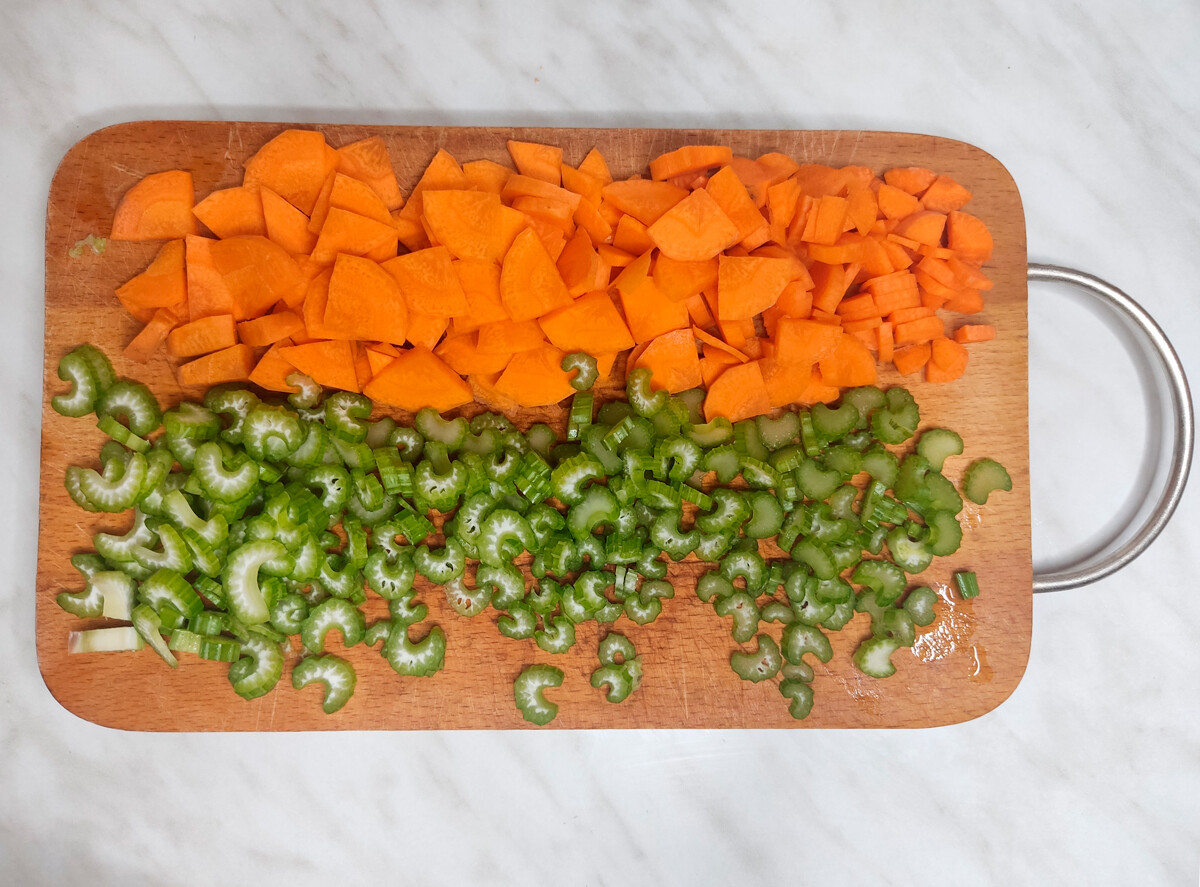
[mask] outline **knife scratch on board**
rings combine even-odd
[[[117,161],[113,161],[111,165],[113,169],[123,174],[140,179],[143,177],[143,173],[137,170],[127,166]]]

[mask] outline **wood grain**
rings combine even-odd
[[[567,673],[563,687],[548,694],[562,706],[551,728],[921,727],[960,722],[988,712],[1011,694],[1026,668],[1031,632],[1032,579],[1029,498],[1026,244],[1022,204],[1012,177],[996,159],[969,144],[926,136],[884,132],[317,126],[335,146],[373,134],[386,139],[403,188],[410,188],[439,145],[462,160],[485,158],[506,162],[505,140],[515,138],[560,144],[568,162],[578,162],[593,145],[603,150],[617,176],[639,172],[657,153],[690,143],[725,143],[746,156],[781,150],[803,161],[888,167],[920,165],[951,174],[975,193],[969,209],[988,222],[997,244],[988,272],[995,282],[982,319],[997,325],[997,340],[972,347],[966,378],[940,387],[884,375],[883,384],[909,383],[922,408],[922,427],[947,426],[962,433],[967,453],[947,462],[946,473],[956,482],[971,459],[989,454],[1009,467],[1015,489],[981,509],[967,505],[965,542],[957,555],[937,561],[920,579],[941,589],[957,569],[975,569],[984,592],[973,603],[939,604],[939,619],[910,650],[896,653],[897,675],[883,682],[865,678],[848,658],[868,630],[864,615],[833,636],[835,656],[828,666],[817,666],[814,713],[802,723],[792,720],[774,682],[748,685],[731,672],[729,627],[693,594],[698,565],[687,563],[671,568],[677,592],[657,622],[640,628],[623,619],[618,628],[634,641],[646,665],[643,687],[622,705],[611,705],[588,684],[602,630],[594,624],[580,627],[577,645],[563,657],[546,655],[531,642],[500,637],[491,613],[468,621],[452,613],[439,590],[423,587],[420,596],[449,637],[445,670],[430,679],[399,678],[374,649],[359,646],[343,653],[358,669],[358,692],[334,717],[321,713],[317,688],[293,691],[287,678],[267,697],[248,703],[232,693],[222,665],[187,658],[173,671],[150,653],[67,656],[67,633],[89,625],[59,610],[53,595],[81,585],[68,560],[100,529],[123,529],[129,518],[91,516],[75,507],[63,489],[63,471],[70,463],[92,464],[103,438],[89,420],[61,418],[49,408],[49,397],[63,389],[55,374],[59,357],[79,342],[92,341],[112,356],[118,373],[149,383],[165,408],[185,398],[164,355],[143,366],[121,360],[120,351],[138,329],[115,299],[114,288],[147,265],[157,244],[110,243],[103,256],[68,257],[69,248],[88,234],[106,235],[120,194],[146,173],[175,168],[192,170],[198,195],[240,182],[242,162],[284,124],[146,121],[105,128],[78,142],[65,156],[50,187],[46,226],[46,324],[36,623],[39,663],[48,688],[68,710],[95,723],[130,730],[195,731],[524,728],[512,699],[512,680],[528,663],[552,662]],[[564,424],[561,409],[527,411],[519,421]],[[373,615],[386,613],[377,598],[368,606]]]

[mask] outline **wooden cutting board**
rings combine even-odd
[[[755,685],[741,681],[727,664],[733,648],[727,624],[693,594],[699,564],[687,563],[671,568],[677,592],[655,623],[640,627],[623,618],[616,627],[635,642],[646,672],[642,688],[621,705],[610,704],[589,683],[602,630],[594,624],[579,627],[578,642],[568,654],[551,657],[529,641],[510,641],[497,633],[493,611],[469,621],[454,614],[437,588],[422,587],[419,596],[449,637],[445,669],[432,678],[399,678],[373,648],[330,649],[352,661],[359,675],[356,694],[341,712],[323,715],[318,688],[294,691],[287,676],[265,698],[246,702],[231,692],[224,665],[183,657],[179,669],[169,669],[151,652],[67,656],[67,632],[91,625],[59,610],[54,595],[82,587],[68,560],[99,530],[125,530],[129,517],[93,517],[73,505],[62,484],[69,463],[93,465],[103,438],[91,420],[59,417],[49,406],[50,396],[65,389],[55,374],[60,356],[81,342],[93,342],[111,356],[118,374],[147,382],[166,408],[185,398],[164,355],[142,366],[120,358],[139,325],[121,309],[113,289],[146,266],[158,244],[110,243],[102,255],[69,256],[72,246],[89,234],[107,236],[116,204],[124,191],[146,174],[179,167],[193,171],[198,198],[240,182],[243,162],[284,124],[152,121],[117,125],[92,133],[67,152],[52,183],[47,207],[44,388],[36,622],[39,662],[46,684],[62,705],[82,718],[121,729],[167,731],[527,728],[513,704],[512,679],[531,662],[550,662],[565,670],[564,686],[547,694],[561,706],[552,728],[921,727],[965,721],[993,709],[1013,691],[1026,667],[1031,635],[1032,578],[1029,497],[1026,244],[1022,204],[1012,177],[996,159],[969,144],[933,137],[885,132],[443,127],[317,125],[334,147],[374,134],[384,137],[406,193],[439,146],[462,161],[485,158],[507,163],[507,138],[561,144],[566,162],[577,163],[592,146],[600,147],[618,177],[645,170],[650,157],[685,144],[728,144],[742,156],[780,150],[803,162],[867,165],[878,172],[894,166],[925,166],[951,175],[975,194],[968,209],[988,222],[997,245],[987,272],[995,282],[981,319],[998,327],[996,341],[972,346],[967,376],[942,387],[884,373],[881,384],[909,384],[922,408],[922,427],[946,426],[962,433],[967,453],[947,461],[946,474],[957,483],[970,459],[991,455],[1008,467],[1015,489],[964,513],[965,541],[957,555],[936,561],[920,580],[944,591],[936,624],[921,631],[915,648],[896,652],[897,675],[880,682],[857,673],[849,658],[868,630],[865,614],[833,636],[834,658],[816,671],[814,712],[804,722],[793,721],[774,681]],[[976,570],[983,593],[972,602],[953,601],[946,588],[957,569]],[[552,407],[512,417],[523,426],[540,420],[564,427],[562,409]],[[386,614],[379,599],[372,600],[372,619]]]

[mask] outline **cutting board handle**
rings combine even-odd
[[[1157,502],[1134,532],[1120,535],[1101,550],[1065,567],[1050,572],[1034,572],[1033,592],[1037,593],[1063,590],[1093,583],[1121,569],[1140,555],[1166,526],[1181,498],[1188,479],[1194,443],[1194,413],[1188,383],[1181,361],[1161,328],[1138,303],[1118,288],[1095,276],[1073,269],[1052,265],[1031,263],[1028,267],[1028,281],[1065,283],[1088,292],[1116,311],[1117,315],[1136,333],[1146,355],[1154,360],[1165,378],[1173,425],[1172,453],[1168,476]]]

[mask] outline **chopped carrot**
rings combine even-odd
[[[945,310],[958,313],[969,314],[977,313],[983,310],[984,305],[982,296],[978,290],[963,290],[954,294],[951,298],[947,299],[943,306]]]
[[[896,324],[894,331],[896,345],[916,344],[944,336],[944,324],[940,317],[932,316]]]
[[[263,201],[257,189],[239,186],[214,191],[194,206],[193,213],[218,238],[252,234],[267,235]]]
[[[167,309],[177,316],[186,316],[188,293],[185,266],[185,240],[175,239],[164,243],[148,267],[116,289],[116,295],[128,312],[141,322],[148,323],[160,309]]]
[[[177,371],[180,384],[185,386],[208,387],[231,382],[247,381],[255,365],[254,352],[248,345],[236,344],[222,350],[213,352],[181,365]]]
[[[649,238],[662,254],[677,261],[700,262],[714,258],[724,250],[740,241],[738,227],[725,213],[707,190],[700,189],[694,191],[658,218],[646,231]]]
[[[337,340],[325,340],[299,345],[279,347],[279,356],[289,362],[299,371],[311,377],[314,381],[323,386],[342,390],[359,391],[353,347],[350,340]]]
[[[602,190],[605,183],[588,173],[564,163],[561,167],[560,172],[563,188],[581,196],[582,200],[591,204],[593,208],[598,207],[602,199]]]
[[[737,348],[697,327],[693,326],[691,330],[692,337],[704,343],[706,347],[706,354],[711,347],[731,355],[737,362],[746,362],[751,359]]]
[[[709,421],[720,416],[733,422],[767,413],[771,410],[770,401],[759,360],[729,366],[709,386],[704,402],[705,419]]]
[[[168,334],[179,322],[177,316],[170,310],[166,308],[158,308],[143,328],[126,347],[123,352],[123,356],[131,360],[142,363],[147,362],[158,348],[166,339]]]
[[[385,224],[391,224],[391,212],[384,200],[369,184],[339,172],[335,172],[332,187],[329,194],[329,207],[341,209],[376,220]]]
[[[902,375],[911,375],[921,370],[930,359],[931,349],[929,342],[925,342],[895,349],[893,360],[893,364]]]
[[[479,326],[477,333],[477,349],[482,354],[511,354],[536,348],[545,343],[546,337],[537,320],[514,321],[508,318]]]
[[[775,338],[777,359],[782,363],[799,363],[814,364],[824,358],[832,356],[836,351],[842,336],[840,326],[811,320],[791,318],[780,318],[778,326],[778,331]]]
[[[645,279],[649,276],[653,258],[653,246],[625,266],[612,282],[612,286],[623,294],[628,295],[641,286]]]
[[[634,346],[635,341],[625,321],[607,293],[595,292],[583,296],[569,304],[541,316],[538,321],[547,339],[565,352],[583,351],[594,356],[601,353],[625,351]]]
[[[820,359],[818,364],[822,378],[826,384],[839,387],[850,387],[872,385],[877,381],[876,358],[863,343],[852,335],[843,333],[837,339],[832,353]]]
[[[416,346],[402,352],[365,386],[363,393],[374,401],[414,412],[425,407],[431,407],[441,413],[472,401],[471,387],[428,348]]]
[[[656,389],[664,389],[673,394],[697,387],[703,383],[695,340],[691,329],[682,329],[663,334],[648,342],[636,361],[631,363],[630,368],[646,367],[651,370],[651,386]]]
[[[629,179],[622,181],[615,181],[605,186],[603,190],[604,200],[611,203],[623,212],[632,215],[644,225],[649,226],[676,204],[689,195],[688,191],[668,183],[648,180]]]
[[[752,318],[766,308],[774,304],[791,278],[788,260],[759,257],[731,257],[721,254],[719,261],[718,286],[718,310],[717,315],[719,319],[741,319]]]
[[[572,298],[554,262],[535,232],[527,228],[517,235],[503,261],[500,281],[502,301],[511,318],[518,321],[534,319],[571,302]]]
[[[408,313],[414,301],[409,291],[405,290],[394,272],[369,259],[344,253],[337,256],[329,281],[326,304],[322,320],[325,330],[336,337],[360,340],[372,340],[403,344],[408,333]],[[457,277],[450,268],[449,275],[457,286]]]
[[[719,262],[716,257],[703,260],[678,260],[661,253],[654,259],[653,275],[655,282],[661,291],[670,298],[677,301],[689,299],[717,283]]]
[[[963,258],[981,263],[987,262],[991,256],[994,246],[993,239],[986,226],[980,219],[967,213],[955,210],[948,213],[946,227],[948,246]]]
[[[650,161],[649,166],[652,179],[659,181],[701,172],[728,164],[732,159],[732,150],[727,146],[711,145],[713,146],[685,146],[658,156]]]
[[[926,380],[930,382],[948,382],[960,378],[965,371],[970,353],[963,345],[945,337],[938,337],[931,341],[931,357],[925,368]]]
[[[911,195],[918,196],[930,186],[936,178],[936,174],[929,169],[918,167],[906,167],[886,170],[883,177],[886,184],[899,189]]]
[[[397,232],[394,226],[339,208],[331,206],[311,254],[312,260],[322,264],[332,264],[339,253],[348,253],[359,256],[376,256],[389,252],[394,257],[396,250]],[[383,255],[381,260],[385,260],[389,255]]]
[[[652,277],[646,276],[634,289],[620,291],[621,306],[630,332],[636,343],[645,342],[671,331],[690,327],[690,317],[684,304],[671,299],[660,291]]]
[[[925,245],[939,245],[947,224],[947,216],[943,213],[924,210],[919,210],[900,220],[895,233]]]
[[[572,395],[575,390],[570,384],[570,377],[560,366],[566,352],[547,342],[537,348],[515,354],[495,383],[496,391],[524,407],[535,407],[555,404]]]
[[[710,389],[717,378],[729,367],[745,362],[737,359],[725,352],[717,350],[710,351],[706,349],[704,357],[699,360],[699,364],[703,385],[706,389]]]
[[[725,166],[710,178],[704,187],[729,219],[737,226],[740,242],[744,244],[748,241],[757,241],[756,246],[762,243],[769,236],[770,226],[732,166]]]
[[[511,168],[491,160],[482,159],[463,163],[461,167],[464,175],[472,186],[477,190],[498,194],[502,192],[506,182],[514,172]]]
[[[409,309],[407,337],[409,343],[415,346],[423,347],[431,351],[435,348],[449,327],[450,318],[442,314],[428,313]]]
[[[305,328],[302,316],[294,311],[288,310],[265,315],[237,323],[237,336],[240,341],[253,347],[269,346],[293,335],[304,332]]]
[[[656,244],[648,233],[648,227],[633,216],[624,213],[613,230],[612,245],[617,248],[639,256],[654,248]]]
[[[947,213],[951,211],[961,209],[972,197],[972,193],[948,175],[942,174],[937,177],[924,192],[920,198],[924,209]]]
[[[248,377],[248,381],[268,391],[291,393],[297,390],[292,386],[288,385],[286,381],[287,376],[296,372],[296,368],[281,355],[281,349],[288,346],[281,343],[273,345],[259,358],[254,368]]]
[[[880,324],[876,331],[876,343],[877,359],[879,363],[884,364],[891,363],[894,356],[894,323],[889,321]]]
[[[380,136],[373,136],[343,146],[337,150],[337,169],[343,174],[366,184],[378,195],[389,212],[400,209],[404,201],[391,162],[386,144]]]
[[[613,177],[602,153],[596,148],[592,148],[578,166],[579,170],[592,176],[605,184],[612,183]]]
[[[499,266],[490,262],[467,260],[459,260],[452,263],[467,302],[467,312],[455,317],[454,322],[456,334],[472,331],[483,324],[508,318],[508,313],[502,302],[500,287],[501,270]]]
[[[995,338],[996,330],[992,324],[965,324],[954,331],[954,341],[960,344],[974,343],[988,341]]]
[[[467,313],[468,304],[448,249],[443,246],[424,249],[390,259],[381,266],[392,275],[399,286],[409,310],[450,317]]]
[[[695,329],[696,328],[710,328],[716,325],[716,321],[709,308],[707,301],[701,293],[683,300]]]
[[[181,238],[197,233],[196,218],[193,213],[194,193],[192,175],[187,171],[173,170],[148,175],[125,192],[117,206],[110,234],[111,239],[121,241],[168,240]]]
[[[798,402],[803,402],[811,381],[814,365],[807,363],[785,363],[772,356],[763,358],[759,362],[768,396],[768,400],[771,408],[779,408]]]
[[[338,167],[338,154],[326,142],[323,133],[309,130],[285,130],[267,143],[245,163],[244,185],[250,187],[266,186],[306,214],[310,214],[327,178]]]
[[[508,140],[507,145],[508,151],[518,171],[523,175],[549,182],[558,186],[561,181],[562,149],[554,146],[536,143],[513,140]]]
[[[876,193],[878,208],[885,219],[901,219],[919,210],[920,206],[919,200],[910,193],[890,184],[881,184]]]
[[[599,249],[602,245],[610,245],[614,232],[613,227],[600,213],[597,207],[589,201],[581,200],[573,215],[573,219],[578,229],[586,231],[594,246]]]
[[[488,374],[502,372],[509,362],[511,355],[503,352],[485,353],[478,348],[479,333],[472,332],[463,335],[447,337],[434,349],[434,353],[459,375],[466,376],[477,374]],[[539,343],[542,341],[539,333]]]
[[[268,188],[264,186],[259,188],[256,197],[261,204],[266,236],[293,256],[309,256],[315,246],[318,239],[317,234],[308,229],[309,218],[298,209]]]
[[[499,243],[494,235],[502,204],[499,195],[483,191],[447,189],[427,192],[423,199],[423,219],[439,243],[445,247],[454,258],[496,262],[500,261],[509,245]]]

